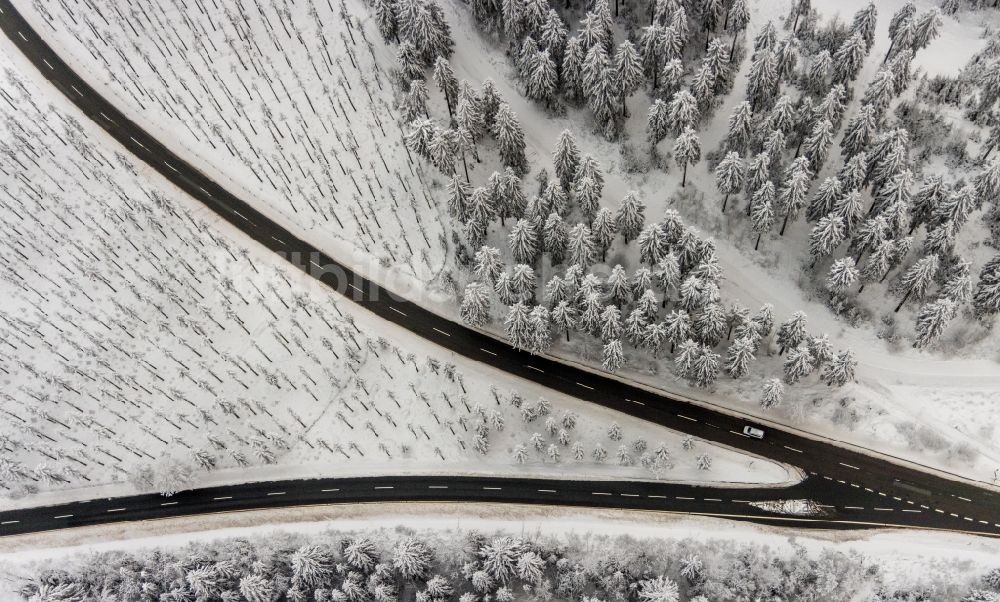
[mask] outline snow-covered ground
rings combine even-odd
[[[571,110],[564,116],[552,116],[520,94],[499,44],[488,41],[477,30],[467,5],[442,1],[458,49],[452,59],[457,75],[476,83],[491,78],[524,125],[528,158],[533,170],[547,165],[559,131],[575,131],[581,151],[603,159],[606,175],[603,204],[613,208],[628,190],[637,189],[648,205],[647,219],[659,219],[667,208],[676,208],[689,222],[715,238],[724,271],[723,296],[752,307],[771,302],[780,321],[798,309],[807,312],[810,333],[828,333],[838,347],[852,347],[860,361],[858,383],[834,392],[815,382],[791,388],[783,405],[767,413],[757,406],[761,379],[778,373],[780,358],[762,357],[751,378],[740,381],[722,379],[709,391],[691,389],[658,366],[654,375],[637,361],[621,376],[797,428],[988,482],[1000,465],[1000,444],[991,427],[1000,422],[995,405],[977,402],[1000,383],[995,332],[962,350],[959,357],[895,346],[875,337],[875,325],[848,326],[802,285],[801,265],[787,259],[786,248],[800,252],[808,229],[803,222],[791,225],[787,236],[763,241],[761,253],[748,252],[751,239],[744,220],[719,216],[713,180],[703,162],[689,170],[689,195],[677,197],[678,172],[631,175],[622,170],[618,146],[592,134],[588,110]],[[251,173],[260,160],[243,151],[244,162],[208,135],[216,125],[235,149],[247,143],[231,128],[236,116],[256,125],[257,135],[245,134],[262,148],[275,150],[267,113],[260,103],[234,110],[226,107],[217,84],[205,82],[220,100],[216,108],[208,93],[191,83],[208,73],[234,90],[243,77],[253,98],[264,98],[286,132],[299,121],[286,93],[270,91],[265,72],[293,87],[308,130],[319,134],[321,122],[344,129],[354,111],[333,107],[349,97],[369,107],[369,113],[385,125],[384,139],[377,123],[353,129],[364,154],[355,162],[356,174],[401,172],[409,190],[423,163],[409,158],[391,126],[395,114],[383,95],[348,94],[338,82],[315,108],[321,119],[303,107],[322,90],[323,69],[343,70],[344,83],[364,88],[361,73],[368,73],[368,89],[374,91],[380,80],[386,87],[395,49],[384,46],[366,9],[358,2],[344,2],[353,25],[345,28],[341,10],[317,1],[298,5],[285,15],[323,52],[311,57],[297,40],[267,19],[251,9],[247,26],[255,39],[272,42],[277,57],[282,51],[301,59],[289,67],[280,60],[232,71],[250,52],[228,51],[218,18],[192,11],[187,20],[170,19],[177,7],[160,6],[166,39],[144,38],[124,47],[133,59],[127,65],[93,35],[96,30],[106,40],[134,38],[127,24],[84,11],[70,19],[59,7],[49,6],[56,32],[35,6],[18,2],[27,17],[93,83],[170,146],[200,160],[214,177],[258,204],[280,222],[397,291],[453,318],[457,314],[453,290],[444,279],[433,281],[429,266],[382,270],[363,248],[336,237],[321,216],[299,202],[293,210],[286,199],[304,198],[293,184],[311,181],[306,174],[286,173],[292,184],[267,186]],[[914,65],[931,73],[953,72],[986,43],[978,32],[991,13],[960,13],[958,20],[946,18],[939,38],[917,54]],[[717,149],[725,134],[727,117],[744,93],[748,61],[744,60],[733,90],[701,131],[704,152]],[[880,3],[876,42],[855,85],[859,91],[874,74],[886,49],[889,17],[903,4],[901,0]],[[428,200],[410,205],[425,224],[439,225],[443,193],[439,175],[425,166],[422,178]],[[748,40],[770,20],[778,23],[790,6],[784,2],[752,3]],[[190,41],[193,26],[205,48],[193,50],[191,65],[176,66],[162,49]],[[814,2],[823,19],[847,19],[866,2]],[[295,148],[300,164],[310,170],[322,163],[304,158],[308,145],[291,132],[280,148]],[[634,252],[618,243],[609,252],[607,264],[636,265]],[[631,98],[632,128],[640,126],[649,100],[642,92]],[[446,266],[451,259],[430,233],[427,249],[433,266]],[[335,166],[329,172],[333,183],[352,194],[365,191]],[[560,345],[552,352],[572,362],[581,359],[581,350]],[[482,181],[494,165],[488,160],[481,166],[472,165],[474,181]],[[392,150],[397,162],[381,168],[377,149]],[[443,113],[441,95],[430,85],[434,110]],[[197,97],[206,115],[183,112]],[[503,230],[491,234],[489,243],[504,247]],[[144,82],[142,92],[131,83],[130,71]],[[153,76],[153,67],[138,58],[143,53],[164,77]],[[354,228],[372,228],[365,213]],[[309,12],[314,6],[323,24],[317,27]],[[912,311],[906,308],[899,321],[912,323]],[[188,129],[187,122],[203,124],[198,132]],[[114,3],[95,3],[109,13]],[[847,119],[856,111],[856,102],[847,109]],[[350,161],[354,156],[332,141]],[[882,299],[882,291],[872,291],[871,298]],[[932,3],[919,2],[920,11]]]
[[[73,562],[94,553],[116,551],[136,553],[149,548],[179,549],[183,546],[228,539],[291,541],[288,536],[311,536],[328,533],[334,538],[363,533],[377,541],[410,533],[427,541],[450,540],[474,530],[486,535],[505,534],[539,542],[560,542],[572,553],[592,551],[605,558],[619,549],[642,550],[674,567],[691,554],[699,555],[705,567],[725,567],[722,558],[725,550],[780,562],[793,554],[817,560],[832,554],[842,554],[865,567],[889,590],[917,591],[926,588],[935,600],[958,600],[971,585],[982,588],[981,577],[996,566],[1000,549],[994,540],[953,534],[887,530],[879,532],[797,532],[791,536],[787,530],[718,519],[657,513],[602,510],[568,510],[555,508],[481,504],[376,504],[360,506],[332,506],[247,512],[96,528],[10,538],[8,551],[0,556],[0,572],[8,573],[6,599],[15,599],[11,591],[40,564]],[[842,587],[854,587],[861,574],[838,574]],[[755,564],[753,574],[765,579],[764,562]],[[839,592],[858,596],[849,599],[865,599],[860,592]],[[654,549],[672,553],[654,554]]]
[[[0,508],[132,493],[134,484],[155,489],[172,466],[197,467],[191,480],[175,479],[177,486],[187,486],[302,477],[445,472],[577,477],[780,483],[797,480],[797,471],[700,441],[685,451],[681,434],[555,393],[482,364],[466,361],[364,311],[260,247],[142,164],[134,164],[125,151],[48,86],[5,39],[0,46],[8,103],[3,105],[12,161],[24,168],[1,177],[4,247],[2,332],[5,345],[0,354],[4,382],[0,486],[5,494]],[[714,459],[710,471],[699,470],[695,459],[704,452]],[[661,444],[671,459],[655,463],[651,457]],[[621,439],[609,439],[608,428],[617,422]],[[592,457],[598,445],[608,452],[602,463]],[[526,446],[522,465],[513,456],[518,445]],[[573,458],[577,441],[585,455],[581,462]],[[521,409],[510,402],[515,393],[524,399]],[[478,430],[487,446],[475,451]],[[147,467],[154,483],[142,482]],[[617,454],[626,445],[627,464]]]

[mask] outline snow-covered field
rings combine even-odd
[[[5,74],[4,110],[10,161],[20,167],[0,179],[4,240],[2,349],[0,355],[4,386],[0,465],[1,506],[30,505],[155,489],[298,477],[427,472],[533,474],[557,477],[633,478],[780,483],[799,478],[784,467],[700,441],[686,450],[681,435],[547,390],[484,365],[467,362],[369,314],[256,245],[126,153],[100,129],[80,116],[3,40],[1,59]],[[699,470],[697,460],[704,453],[712,458],[711,470]],[[608,438],[611,425],[618,424],[622,435]],[[606,450],[606,459],[593,457],[597,447]]]
[[[375,505],[276,510],[183,519],[127,526],[75,530],[56,538],[47,534],[11,539],[11,550],[0,557],[0,571],[7,573],[4,599],[17,599],[12,592],[32,576],[37,567],[53,562],[70,571],[91,554],[120,552],[142,556],[144,549],[159,548],[171,551],[233,538],[253,542],[280,542],[288,546],[304,537],[339,539],[364,534],[382,545],[410,534],[432,544],[452,541],[456,553],[468,533],[477,532],[489,538],[506,534],[544,546],[562,544],[565,553],[588,568],[597,566],[600,559],[617,558],[629,564],[640,553],[653,561],[645,567],[679,581],[685,593],[693,583],[678,573],[695,554],[708,580],[730,575],[724,582],[732,588],[743,579],[774,579],[796,557],[808,563],[803,572],[833,580],[823,600],[862,600],[882,588],[882,594],[919,592],[935,600],[957,601],[971,588],[990,589],[981,581],[984,574],[997,567],[998,545],[991,539],[921,532],[889,531],[875,533],[819,532],[788,534],[786,530],[717,519],[664,514],[492,505],[438,504],[414,505]],[[742,579],[735,577],[740,558],[751,563]],[[452,552],[437,557],[446,564]],[[32,550],[23,547],[30,539]],[[392,558],[385,544],[386,559]]]
[[[451,278],[464,279],[448,268],[454,248],[435,245],[436,239],[451,244],[442,214],[442,179],[432,167],[409,156],[389,123],[399,117],[386,99],[395,48],[384,45],[366,8],[357,3],[308,2],[281,13],[251,8],[243,22],[227,23],[214,10],[193,12],[178,20],[176,5],[157,6],[162,37],[147,36],[123,46],[128,62],[109,49],[114,41],[134,38],[131,27],[150,27],[151,17],[137,13],[113,18],[114,3],[94,3],[103,10],[67,12],[54,5],[41,12],[22,1],[22,10],[73,64],[167,144],[203,160],[209,172],[318,245],[350,261],[390,287],[451,317],[458,315]],[[921,352],[877,338],[874,320],[852,328],[828,309],[790,254],[803,252],[809,228],[803,221],[791,224],[787,236],[765,239],[758,254],[749,252],[753,237],[744,218],[719,215],[714,178],[703,162],[689,169],[687,194],[677,195],[679,173],[654,170],[640,175],[625,173],[619,147],[592,133],[590,112],[572,108],[563,116],[551,115],[521,94],[501,44],[484,39],[466,6],[455,2],[441,3],[458,49],[451,59],[457,75],[475,84],[489,78],[523,123],[531,171],[547,166],[555,140],[564,128],[575,132],[581,151],[601,158],[606,178],[602,205],[613,208],[628,190],[637,190],[647,204],[647,220],[660,219],[667,208],[675,209],[705,234],[713,235],[724,272],[722,297],[752,307],[771,302],[780,321],[799,309],[808,313],[810,333],[827,333],[838,348],[852,348],[859,359],[859,382],[833,392],[813,379],[789,389],[784,404],[767,412],[757,407],[762,379],[779,374],[782,360],[767,346],[747,380],[721,379],[709,391],[693,389],[671,375],[669,365],[649,362],[645,353],[627,353],[633,361],[620,375],[811,432],[989,482],[1000,464],[1000,448],[992,426],[1000,422],[995,405],[977,401],[1000,383],[996,337],[967,321],[953,328],[969,345]],[[367,192],[358,177],[398,171],[416,200],[410,207],[424,224],[445,229],[427,236],[431,268],[405,253],[415,265],[380,270],[375,264],[381,254],[338,238],[308,198],[335,187],[383,201],[375,206],[388,210],[394,183]],[[945,19],[939,37],[915,56],[914,67],[932,74],[952,73],[987,43],[978,32],[994,15],[979,11]],[[362,154],[351,167],[326,169],[301,130],[300,118],[308,132],[351,127]],[[845,120],[856,112],[861,91],[875,74],[888,46],[888,20],[903,2],[880,2],[874,45],[855,83],[855,100],[847,107]],[[749,60],[743,59],[732,90],[700,131],[704,153],[718,149],[726,133],[726,121],[745,91]],[[748,41],[770,21],[779,26],[790,6],[780,3],[752,3]],[[251,155],[250,147],[273,150],[282,130],[280,149],[292,149],[305,172],[299,174]],[[866,2],[813,3],[823,19],[849,20]],[[630,98],[632,141],[641,140],[648,97],[642,92]],[[599,349],[557,344],[552,353],[567,359],[599,364]],[[895,301],[874,285],[864,297],[872,316],[882,315]],[[614,242],[605,263],[637,266],[636,249]],[[978,225],[961,242],[977,269],[989,252],[977,245]],[[368,106],[372,121],[364,128],[353,127],[359,118],[343,102],[349,98]],[[382,231],[367,220],[370,212],[357,212],[344,231]],[[469,161],[474,182],[482,182],[495,165],[486,152],[482,166]],[[431,84],[431,108],[439,117],[445,113],[444,100]],[[323,137],[346,157],[343,131]],[[268,101],[229,105],[243,83],[249,98]],[[914,314],[911,306],[898,315],[901,330],[908,331]],[[505,230],[492,230],[488,243],[505,248]],[[382,83],[384,95],[348,94],[351,85],[373,91]],[[183,67],[170,60],[171,52],[192,57]],[[255,172],[272,174],[273,182],[261,182]],[[235,132],[243,122],[254,124],[253,131]],[[249,48],[240,38],[257,40],[257,48]],[[313,56],[303,50],[308,47],[324,48]],[[271,60],[284,54],[301,60]]]

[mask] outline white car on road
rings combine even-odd
[[[750,426],[745,426],[742,431],[744,435],[754,438],[759,439],[764,439],[764,432],[762,429]]]

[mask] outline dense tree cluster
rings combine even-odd
[[[932,567],[904,583],[888,577],[870,559],[829,549],[817,551],[789,543],[790,549],[683,539],[548,535],[532,539],[500,532],[489,534],[466,530],[408,532],[384,530],[355,533],[292,534],[280,531],[266,535],[191,543],[183,547],[100,552],[63,561],[57,568],[51,561],[17,578],[19,594],[26,600],[209,600],[263,602],[278,600],[329,602],[391,602],[403,598],[426,602],[473,602],[487,598],[501,602],[520,600],[636,600],[640,602],[703,602],[707,600],[753,600],[774,598],[844,602],[864,595],[873,600],[922,600],[935,598],[976,602],[995,601],[999,587],[996,569],[977,580],[956,580],[946,567]]]

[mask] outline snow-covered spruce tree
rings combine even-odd
[[[505,319],[505,327],[506,335],[512,346],[518,349],[527,350],[530,346],[531,335],[530,328],[530,313],[527,306],[523,303],[519,301],[510,306],[510,309]]]
[[[680,90],[674,94],[668,106],[668,111],[667,115],[669,132],[676,135],[688,128],[694,128],[700,119],[700,113],[696,98],[687,90]]]
[[[996,255],[981,268],[978,281],[972,296],[974,308],[984,316],[991,315],[1000,312],[1000,255]]]
[[[552,326],[558,334],[561,329],[565,334],[568,343],[570,339],[570,331],[576,327],[577,319],[577,310],[566,301],[559,301],[552,309],[550,313],[550,319]]]
[[[877,10],[874,2],[869,2],[869,4],[854,14],[850,30],[851,34],[860,34],[864,40],[866,48],[866,52],[870,51],[874,43],[877,18]]]
[[[558,77],[556,64],[547,50],[542,50],[535,53],[526,76],[526,86],[527,94],[530,98],[544,102],[547,106],[551,105],[553,97],[556,91]]]
[[[851,350],[847,349],[837,354],[824,369],[822,375],[822,380],[829,386],[840,387],[854,380],[857,363]]]
[[[750,216],[753,231],[758,235],[755,243],[754,250],[757,251],[763,233],[769,232],[773,225],[775,220],[775,216],[773,206],[774,190],[773,186],[770,182],[766,182],[752,199],[750,206]]]
[[[728,121],[727,149],[731,151],[736,151],[737,154],[745,152],[753,136],[754,118],[749,101],[743,101],[735,108]]]
[[[682,181],[682,187],[686,186],[686,175],[688,166],[698,162],[701,157],[701,150],[700,141],[696,133],[693,128],[688,127],[677,137],[673,150],[674,158],[678,165],[683,170]]]
[[[821,218],[811,232],[809,238],[809,250],[813,266],[821,259],[833,253],[845,238],[845,231],[842,218],[832,214]]]
[[[569,130],[563,130],[560,135],[553,153],[553,161],[555,173],[559,180],[564,190],[569,191],[572,187],[576,173],[580,163],[580,154],[573,135]]]
[[[523,176],[528,170],[523,132],[519,121],[507,103],[501,103],[497,110],[492,130],[497,140],[501,158],[504,165],[511,168],[517,176]]]
[[[732,343],[728,348],[725,368],[730,377],[737,379],[742,378],[749,373],[749,364],[755,357],[755,350],[754,345],[749,339],[743,338],[739,338]]]
[[[796,347],[804,341],[806,336],[806,314],[801,311],[795,311],[789,319],[780,325],[777,332],[777,338],[779,346],[779,355],[783,355],[786,350],[792,348]]]
[[[896,289],[897,294],[901,294],[902,298],[894,310],[896,314],[911,296],[918,299],[922,298],[933,281],[939,266],[939,257],[932,254],[920,259],[903,274]]]
[[[725,211],[728,201],[730,195],[738,193],[742,189],[744,182],[746,169],[744,163],[737,152],[728,152],[716,168],[715,172],[716,182],[720,192],[724,194],[724,200],[722,206],[722,212]]]
[[[806,215],[807,221],[814,222],[833,211],[835,203],[842,195],[841,185],[839,180],[836,176],[825,178],[821,184],[817,187],[817,191],[809,202]]]
[[[398,18],[396,12],[396,2],[393,0],[374,0],[373,6],[377,28],[385,41],[399,43],[399,31]]]
[[[666,235],[663,231],[662,227],[657,223],[653,223],[644,227],[639,234],[637,241],[640,253],[640,261],[652,267],[658,264],[669,248],[667,242]]]
[[[808,138],[806,138],[803,144],[803,149],[809,159],[811,170],[815,172],[819,171],[826,159],[829,147],[833,139],[834,131],[833,125],[828,119],[824,119],[817,122],[813,128]]]
[[[860,220],[863,214],[863,199],[861,193],[857,190],[851,190],[835,203],[834,208],[832,213],[843,220],[846,230],[849,231],[853,230]]]
[[[638,197],[636,191],[629,191],[623,199],[615,216],[615,221],[618,230],[623,235],[626,244],[637,236],[641,230],[644,224],[645,205]]]
[[[533,354],[538,355],[546,353],[551,346],[550,313],[544,306],[538,305],[532,309],[529,320],[531,329],[529,343],[529,351]]]
[[[542,234],[543,249],[550,254],[550,258],[552,265],[558,265],[565,259],[568,242],[568,233],[565,223],[558,213],[553,212],[549,215],[544,224]]]
[[[453,110],[457,106],[459,87],[459,83],[451,66],[448,60],[440,55],[435,62],[433,74],[434,79],[446,100],[449,116],[453,116]]]
[[[784,393],[784,387],[780,379],[776,378],[771,378],[764,381],[762,388],[762,392],[760,402],[761,407],[766,410],[777,406],[781,403]]]
[[[835,292],[841,293],[847,290],[851,286],[859,280],[860,273],[855,264],[855,260],[850,257],[845,257],[833,262],[828,273],[826,284],[827,288]]]
[[[602,365],[605,370],[612,373],[618,372],[625,365],[625,359],[623,353],[621,341],[616,339],[606,343],[603,349],[603,356]]]
[[[488,289],[482,283],[476,282],[467,284],[460,307],[460,312],[463,322],[474,327],[479,327],[483,326],[489,322],[489,308],[490,302]]]
[[[638,53],[633,44],[627,40],[620,44],[614,58],[614,72],[615,82],[620,95],[622,107],[622,117],[628,117],[627,104],[627,98],[637,90],[643,82],[643,75],[642,62]]]
[[[690,372],[692,380],[696,386],[703,388],[709,387],[717,380],[720,369],[720,355],[713,352],[708,346],[703,346],[697,357],[695,358]]]
[[[616,95],[614,91],[614,73],[603,45],[598,44],[589,48],[582,66],[582,86],[585,96],[598,124],[603,128],[614,118],[615,112],[614,107]]]
[[[814,369],[814,365],[813,356],[806,345],[800,345],[790,349],[784,361],[783,367],[785,374],[785,381],[790,384],[796,383],[802,378],[810,374]]]
[[[527,264],[534,264],[539,252],[538,243],[538,237],[533,220],[523,219],[517,222],[511,229],[508,239],[514,261],[518,263]]]
[[[453,51],[454,43],[451,37],[450,28],[441,9],[434,0],[403,0],[397,2],[398,20],[400,31],[400,37],[411,43],[421,57],[424,65],[430,65],[437,56],[450,57]]]
[[[592,238],[595,252],[599,253],[602,262],[605,260],[607,251],[613,241],[618,229],[618,225],[614,215],[609,208],[603,207],[598,210],[591,227]]]
[[[833,55],[834,71],[834,80],[838,83],[847,84],[855,78],[863,63],[868,51],[865,39],[858,31],[845,40]]]
[[[733,39],[731,45],[729,54],[730,58],[734,55],[736,42],[740,33],[745,30],[750,20],[750,13],[747,0],[733,0],[729,7],[726,19],[726,28],[733,31]]]
[[[469,220],[469,203],[472,192],[472,188],[456,174],[449,181],[447,187],[447,209],[450,216],[456,219],[463,224]]]
[[[878,118],[877,107],[865,104],[861,106],[845,127],[843,136],[840,143],[842,154],[845,160],[859,153],[868,147],[877,128]]]
[[[577,265],[584,269],[588,269],[593,262],[595,254],[595,245],[593,237],[589,228],[584,224],[577,224],[569,231],[568,250],[568,256],[570,263]]]
[[[655,99],[651,105],[647,114],[647,139],[652,147],[664,139],[669,132],[670,126],[670,110],[668,104],[659,99]]]
[[[688,338],[678,344],[677,348],[677,352],[674,358],[675,368],[678,374],[684,378],[689,379],[696,359],[701,352],[701,346],[693,340]]]
[[[919,309],[916,319],[916,336],[913,346],[920,348],[931,344],[939,338],[948,324],[957,314],[957,304],[951,299],[945,297],[925,304]]]
[[[750,69],[748,74],[747,97],[753,111],[766,110],[770,105],[772,99],[778,90],[779,78],[777,70],[777,58],[773,52],[765,50],[756,53],[750,64]]]
[[[498,249],[484,245],[475,253],[474,272],[475,276],[479,279],[490,283],[495,282],[501,273],[503,272],[504,266]]]
[[[780,211],[784,215],[782,227],[779,234],[783,236],[789,220],[797,215],[806,204],[807,196],[811,174],[805,161],[796,160],[790,168],[788,178],[778,194],[777,199]]]

